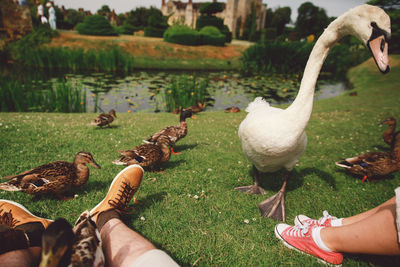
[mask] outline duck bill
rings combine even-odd
[[[89,163],[91,165],[96,168],[101,169],[101,166],[99,165],[93,160],[93,161]]]
[[[388,73],[390,70],[388,54],[388,44],[385,39],[384,35],[381,35],[376,38],[368,41],[368,46],[378,67],[380,71],[384,74]]]

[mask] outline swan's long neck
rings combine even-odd
[[[300,128],[298,132],[303,132],[309,120],[312,111],[313,99],[316,83],[321,69],[331,47],[341,38],[345,35],[341,30],[345,18],[338,18],[327,27],[314,46],[307,62],[297,97],[294,101],[285,111],[292,113],[296,123]]]

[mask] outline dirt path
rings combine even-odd
[[[252,43],[241,41],[234,41],[224,47],[208,46],[186,46],[164,42],[162,38],[151,38],[139,36],[123,35],[116,37],[91,36],[78,34],[75,32],[67,31],[65,32],[60,32],[59,36],[53,39],[49,46],[57,46],[74,48],[95,49],[105,49],[117,45],[137,57],[151,57],[155,59],[174,59],[174,58],[183,60],[204,59],[212,59],[231,60],[239,58],[244,50],[246,50]]]

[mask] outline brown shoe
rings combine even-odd
[[[119,214],[127,212],[129,203],[138,189],[140,185],[143,175],[144,171],[142,167],[138,165],[130,165],[121,171],[114,179],[111,184],[108,192],[105,198],[96,206],[90,211],[93,220],[97,223],[98,215],[103,212],[108,211],[113,209]]]
[[[25,207],[18,203],[8,200],[0,199],[0,223],[7,225],[11,227],[16,227],[28,223],[33,223],[38,222],[42,224],[44,228],[47,228],[49,224],[53,222],[53,220],[46,219],[38,217],[29,212]]]

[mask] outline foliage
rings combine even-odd
[[[109,6],[107,5],[102,5],[102,6],[98,11],[97,9],[97,13],[100,15],[105,16],[110,13],[111,13],[111,10]]]
[[[325,10],[325,9],[315,6],[310,2],[302,3],[298,9],[298,16],[296,22],[296,27],[301,37],[305,37],[311,34],[318,36],[320,35],[330,22]]]
[[[206,26],[213,26],[219,28],[217,29],[222,29],[224,25],[223,20],[224,19],[213,16],[202,16],[204,15],[200,16],[199,17],[196,22],[196,29],[199,30]]]
[[[385,10],[390,17],[391,21],[391,38],[389,42],[389,52],[392,53],[400,53],[400,4],[398,0],[371,0],[367,2],[369,4],[378,6]]]
[[[37,82],[29,82],[22,84],[15,80],[6,80],[4,77],[0,76],[0,110],[3,112],[25,112],[29,111],[42,112],[64,112],[68,113],[73,112],[86,112],[86,92],[78,85],[73,85],[66,81],[59,81],[54,88],[38,88],[41,84]]]
[[[277,35],[282,35],[284,31],[285,26],[290,22],[291,11],[290,7],[283,7],[276,9],[273,15],[271,23],[271,27],[273,27],[276,29]]]
[[[193,76],[183,75],[179,76],[172,80],[171,84],[164,90],[164,96],[166,104],[166,109],[169,113],[177,109],[186,108],[197,104],[198,102],[205,103],[207,95],[209,95],[207,90],[208,82],[204,79],[198,79]]]
[[[262,44],[256,44],[246,50],[243,54],[242,62],[243,64],[242,71],[246,73],[263,73],[267,72],[284,73],[296,73],[301,74],[304,69],[314,44],[305,42],[283,42],[273,41]],[[368,52],[366,48],[359,43],[353,45],[339,44],[333,47],[324,63],[322,71],[326,71],[330,72],[337,77],[343,77],[349,68],[358,64],[365,60],[368,56]]]
[[[61,23],[57,22],[61,27],[63,29],[67,29],[69,30],[75,28],[77,24],[78,24],[84,21],[85,17],[86,17],[85,14],[74,9],[68,9],[66,12],[66,14],[63,19]]]
[[[164,32],[164,33],[163,37],[166,42],[168,42],[186,45],[200,45],[201,43],[201,38],[200,33],[195,30],[191,29],[189,26],[183,25],[174,25],[170,27]]]
[[[78,24],[76,28],[78,32],[78,33],[87,35],[106,36],[114,36],[118,35],[114,28],[112,27],[110,23],[104,16],[100,15],[93,15],[85,18],[83,22]]]
[[[133,61],[133,57],[119,49],[119,47],[114,47],[110,49],[98,50],[85,50],[81,48],[75,49],[71,49],[60,47],[41,47],[39,48],[28,50],[25,56],[18,59],[26,65],[43,68],[54,69],[61,69],[70,70],[74,72],[87,70],[96,71],[127,72],[134,69]]]
[[[202,15],[205,14],[208,16],[210,16],[213,14],[218,13],[223,11],[223,8],[221,3],[217,2],[205,2],[207,3],[203,3],[200,8],[200,12]]]
[[[125,23],[133,26],[137,28],[137,29],[144,30],[144,28],[148,26],[149,18],[153,16],[158,17],[162,17],[162,14],[160,10],[154,7],[147,8],[143,7],[140,7],[130,11]]]
[[[144,28],[144,35],[150,37],[163,37],[164,31],[168,28],[167,17],[162,16],[162,14],[158,13],[150,16],[148,20],[148,26]]]
[[[226,36],[222,34],[221,33],[216,27],[212,26],[205,26],[207,27],[203,27],[200,31],[202,42],[202,44],[208,45],[223,46],[224,46],[225,42]]]

